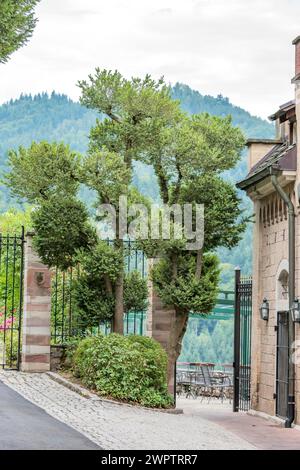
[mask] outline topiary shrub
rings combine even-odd
[[[46,200],[32,213],[32,221],[34,230],[36,234],[33,240],[34,246],[43,263],[51,267],[58,267],[63,271],[74,265],[76,252],[81,249],[89,250],[96,244],[97,236],[95,229],[88,223],[88,212],[82,202],[77,200],[74,196],[64,196],[57,194]]]
[[[167,354],[157,342],[150,338],[131,335],[126,337],[115,334],[107,336],[102,335],[86,338],[79,343],[73,357],[73,372],[76,377],[80,378],[84,385],[96,391],[101,395],[124,401],[138,403],[144,406],[164,408],[171,406],[173,402],[172,397],[168,394],[166,382],[167,364]]]

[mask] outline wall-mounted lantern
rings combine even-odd
[[[269,317],[269,303],[267,299],[265,297],[261,305],[260,309],[260,313],[262,320],[267,321],[268,321]]]
[[[291,308],[292,318],[295,323],[300,323],[300,302],[299,298],[298,298],[294,300],[292,310]]]

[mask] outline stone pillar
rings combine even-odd
[[[21,370],[24,372],[44,372],[50,370],[50,340],[51,336],[50,327],[51,295],[50,291],[51,287],[51,278],[49,268],[42,263],[32,247],[33,234],[27,234],[25,246],[24,265],[24,297],[22,347],[22,353]]]
[[[174,309],[164,306],[161,300],[157,295],[154,289],[152,281],[148,280],[149,302],[147,317],[146,335],[154,339],[161,344],[161,345],[167,352],[169,343],[169,334],[175,314]],[[175,377],[174,375],[169,379],[168,387],[169,393],[173,395],[175,388]],[[148,262],[149,273],[157,259],[150,259]]]

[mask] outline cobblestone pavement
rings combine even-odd
[[[188,416],[192,414],[195,417],[199,416],[202,418],[219,425],[255,446],[258,450],[300,450],[300,430],[296,428],[287,429],[277,424],[272,420],[265,419],[261,417],[244,413],[232,413],[232,405],[227,402],[222,403],[218,400],[211,400],[208,404],[207,400],[196,400],[181,398],[178,401],[178,406],[184,409],[185,414]]]
[[[185,415],[177,415],[147,410],[136,407],[115,404],[92,398],[88,399],[55,382],[45,374],[25,374],[20,372],[0,371],[0,380],[31,402],[43,409],[50,415],[75,429],[103,448],[108,450],[143,449],[147,450],[190,449],[255,449],[251,444],[219,426],[204,419],[199,416]]]

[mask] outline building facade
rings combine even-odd
[[[300,425],[300,354],[297,362],[297,341],[300,348],[300,324],[294,321],[297,314],[294,301],[300,294],[300,166],[298,162],[300,154],[300,36],[293,41],[296,51],[296,72],[292,82],[295,88],[295,98],[282,106],[269,118],[276,123],[276,140],[249,140],[249,172],[245,179],[238,184],[239,188],[245,190],[253,202],[255,217],[253,247],[253,297],[251,391],[251,406],[253,410],[281,419],[285,426]],[[264,300],[268,312],[267,319],[262,319],[260,308]]]

